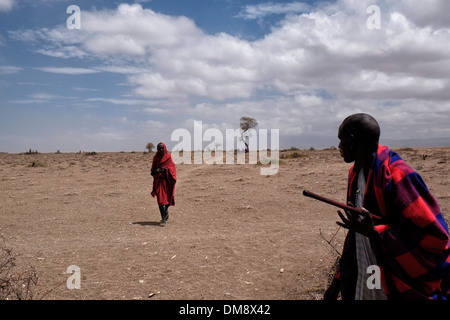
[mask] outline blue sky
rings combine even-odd
[[[251,116],[257,120],[261,129],[279,129],[281,148],[295,146],[303,148],[337,146],[337,127],[348,114],[364,111],[375,116],[382,127],[382,141],[405,139],[436,139],[442,144],[450,145],[450,4],[447,0],[416,0],[384,1],[346,0],[323,1],[183,0],[119,1],[0,0],[0,152],[23,152],[31,148],[40,152],[113,151],[143,151],[147,142],[165,141],[170,148],[179,142],[171,141],[171,133],[181,127],[193,132],[194,121],[202,121],[203,129],[216,128],[222,131],[239,128],[240,116]],[[81,11],[80,29],[68,29],[66,22],[71,15],[65,11],[71,5],[77,5]],[[368,19],[379,18],[379,27],[368,27]],[[366,9],[375,4],[380,9],[379,17]]]

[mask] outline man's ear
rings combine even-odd
[[[353,151],[355,150],[357,146],[356,147],[357,140],[354,134],[349,134],[348,137],[348,142],[349,148],[352,152]]]

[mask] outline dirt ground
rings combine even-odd
[[[335,261],[342,247],[345,231],[334,223],[338,220],[336,208],[302,196],[302,190],[308,189],[339,201],[345,201],[346,181],[349,165],[343,162],[337,150],[285,150],[280,153],[280,167],[277,174],[269,176],[260,175],[260,164],[178,165],[174,207],[170,207],[170,220],[164,228],[159,225],[160,215],[155,199],[150,196],[152,180],[149,172],[153,155],[140,152],[102,153],[0,154],[0,231],[3,245],[12,249],[17,258],[17,271],[34,267],[39,281],[34,290],[36,299],[134,299],[167,300],[171,299],[246,300],[250,299],[301,300],[321,299]],[[403,148],[396,151],[421,174],[430,190],[437,199],[448,222],[450,217],[450,195],[449,186],[450,148]],[[66,282],[71,275],[66,269],[73,265],[79,266],[81,275],[81,289],[69,289]]]

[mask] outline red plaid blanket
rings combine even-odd
[[[390,299],[450,299],[450,244],[448,227],[442,215],[438,204],[430,192],[419,174],[412,169],[402,160],[398,154],[383,146],[379,146],[368,177],[364,200],[364,206],[369,212],[382,218],[382,222],[377,222],[375,227],[379,236],[372,240],[373,246],[382,275],[383,286]],[[356,187],[358,173],[353,166],[349,171],[348,198],[350,201]]]

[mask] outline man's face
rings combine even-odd
[[[354,149],[354,139],[353,135],[344,132],[344,131],[341,124],[338,133],[338,137],[340,141],[338,147],[341,155],[346,163],[350,163],[354,161],[355,161]]]
[[[157,146],[157,150],[159,153],[163,153],[164,151],[164,146],[162,144],[158,144]]]

